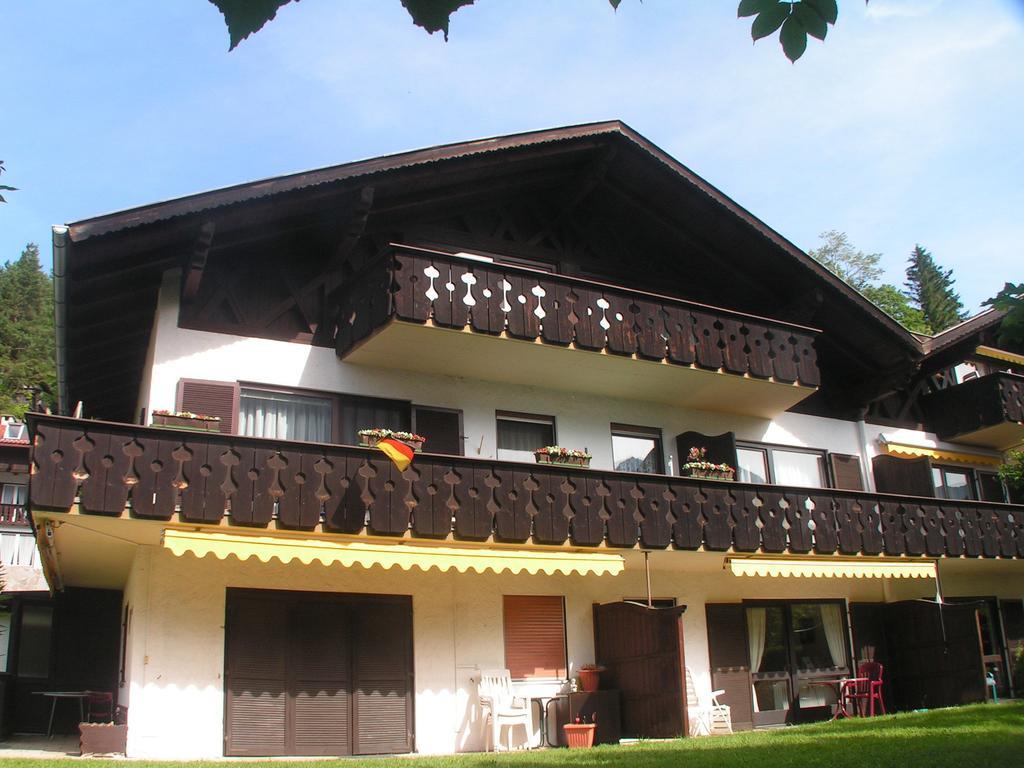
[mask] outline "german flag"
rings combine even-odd
[[[389,438],[378,440],[377,447],[391,459],[400,471],[404,471],[411,463],[413,458],[414,452],[412,448],[403,442]]]

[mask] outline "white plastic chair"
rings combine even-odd
[[[501,728],[507,727],[506,749],[510,751],[512,747],[512,730],[517,725],[522,725],[524,732],[524,743],[529,743],[533,731],[532,722],[532,710],[529,701],[515,697],[512,687],[510,672],[506,669],[481,671],[478,686],[481,707],[487,711],[486,717],[490,720],[490,739],[491,749],[497,751],[500,740]]]
[[[686,686],[687,710],[691,736],[713,735],[723,733],[733,733],[730,707],[719,703],[717,696],[724,694],[724,690],[711,691],[710,702],[704,702],[698,697],[689,668],[686,668]]]

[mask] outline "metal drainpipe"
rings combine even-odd
[[[862,466],[862,473],[865,483],[865,489],[869,492],[876,492],[873,474],[871,467],[869,451],[869,445],[866,434],[866,423],[865,421],[866,411],[861,411],[858,415],[858,419],[856,423]]]
[[[67,226],[53,225],[52,231],[53,276],[54,286],[54,320],[55,324],[58,413],[65,416],[68,412],[67,372],[66,367],[66,279],[67,257],[70,246],[69,231]]]

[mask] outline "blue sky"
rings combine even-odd
[[[284,8],[276,20],[229,55],[227,34],[217,9],[205,0],[4,0],[0,15],[4,55],[0,86],[0,158],[7,162],[6,183],[19,187],[0,208],[0,259],[15,259],[26,241],[39,242],[48,261],[49,225],[230,184],[440,143],[597,120],[621,118],[804,249],[815,247],[823,230],[840,229],[862,250],[881,252],[888,279],[899,284],[908,253],[919,242],[955,273],[960,294],[971,311],[1008,281],[1024,278],[1024,2],[1004,0],[840,0],[840,18],[824,45],[812,40],[803,59],[791,66],[774,39],[750,43],[749,20],[736,20],[734,0],[624,0],[616,14],[603,0],[481,0],[454,15],[449,42],[413,26],[398,0],[307,0]]]

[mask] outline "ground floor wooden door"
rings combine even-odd
[[[227,595],[225,674],[225,755],[235,756],[313,755],[322,756],[410,752],[413,748],[412,610],[410,597],[230,589]]]
[[[596,661],[607,669],[602,675],[601,688],[618,689],[621,693],[622,734],[630,737],[661,738],[677,737],[686,734],[685,670],[682,616],[686,606],[667,608],[651,608],[633,603],[622,602],[594,606],[594,621]]]

